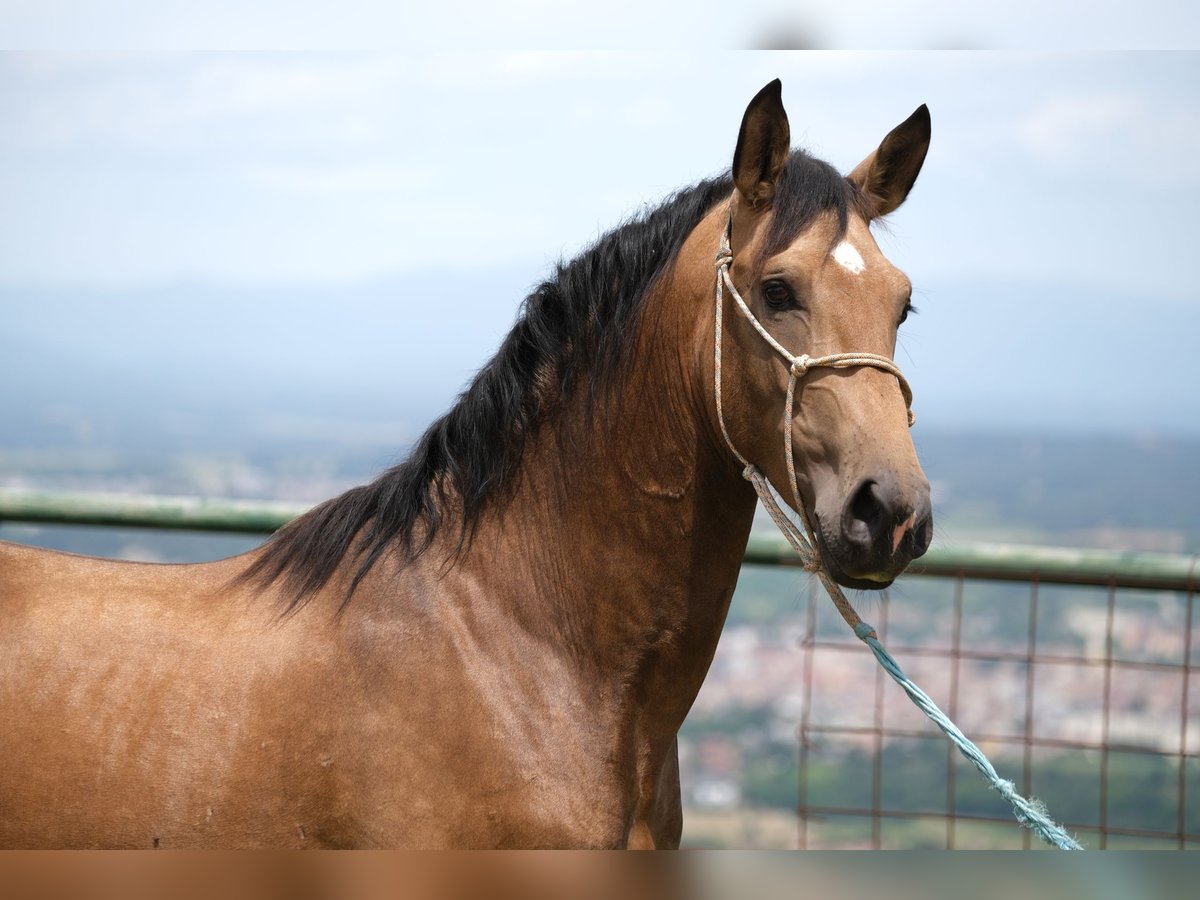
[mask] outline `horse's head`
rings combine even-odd
[[[923,105],[845,178],[803,153],[791,153],[789,127],[776,80],[756,96],[745,113],[734,156],[730,240],[733,262],[729,272],[736,289],[766,332],[791,356],[817,358],[817,367],[794,366],[726,300],[723,358],[725,419],[734,445],[763,472],[782,496],[794,504],[785,448],[789,436],[797,490],[829,573],[845,587],[884,588],[931,542],[932,522],[928,485],[910,438],[905,384],[888,362],[895,352],[898,328],[910,309],[911,282],[881,252],[870,231],[870,222],[902,204],[922,167],[930,136],[929,112]],[[867,359],[838,368],[819,358],[851,352],[864,354]],[[785,396],[794,373],[794,404],[788,413]]]

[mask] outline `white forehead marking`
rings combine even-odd
[[[832,259],[852,274],[859,274],[865,268],[865,264],[859,252],[848,241],[842,240],[832,252]]]

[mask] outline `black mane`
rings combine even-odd
[[[606,395],[632,345],[646,291],[674,259],[685,239],[709,211],[733,192],[730,175],[705,180],[669,197],[665,202],[615,228],[570,262],[562,262],[523,302],[515,324],[492,359],[484,365],[447,413],[436,420],[416,443],[407,459],[370,482],[322,504],[279,530],[241,579],[267,584],[283,579],[293,609],[326,584],[347,556],[358,563],[345,604],[361,579],[386,551],[395,550],[411,561],[426,550],[441,526],[451,497],[458,511],[461,549],[486,505],[506,489],[519,466],[526,440],[539,425],[552,417],[560,401],[585,385],[593,397]],[[823,210],[834,209],[844,232],[849,210],[860,203],[857,191],[830,166],[795,150],[778,187],[767,242],[776,251],[786,246]]]

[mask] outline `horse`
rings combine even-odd
[[[163,565],[90,558],[3,542],[0,550],[0,847],[110,848],[677,847],[682,826],[677,734],[711,663],[736,583],[757,500],[743,474],[752,468],[811,522],[825,572],[844,587],[883,589],[928,548],[932,526],[929,489],[910,435],[908,387],[892,362],[899,326],[911,309],[911,282],[880,252],[869,227],[903,203],[922,168],[931,135],[928,109],[919,108],[847,175],[795,149],[777,80],[760,90],[744,111],[730,170],[685,188],[612,230],[533,289],[499,349],[399,465],[298,517],[248,554],[203,564]],[[798,355],[789,366],[763,337]],[[859,362],[816,365],[846,352]]]

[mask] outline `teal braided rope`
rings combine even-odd
[[[1065,851],[1085,849],[1050,818],[1044,806],[1039,801],[1027,799],[1017,792],[1013,783],[1000,777],[984,753],[951,721],[922,689],[910,680],[878,639],[872,626],[860,621],[854,628],[855,634],[868,645],[880,664],[927,716],[958,748],[997,792],[1010,803],[1019,822],[1033,831],[1043,841]]]

